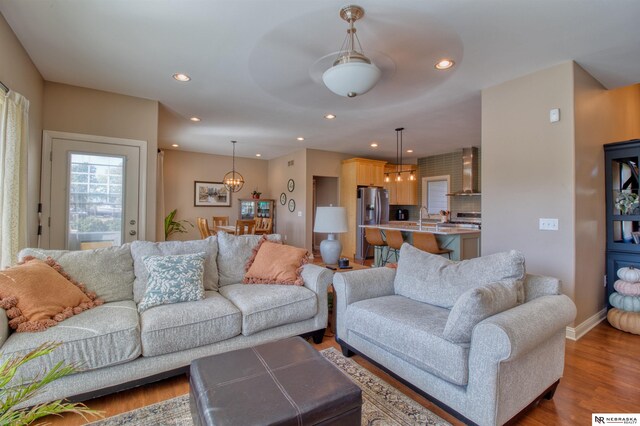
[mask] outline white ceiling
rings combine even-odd
[[[394,159],[396,147],[394,127],[405,126],[404,147],[415,149],[410,158],[451,151],[465,146],[480,145],[480,90],[567,60],[574,60],[609,89],[640,82],[640,0],[357,0],[367,13],[356,25],[363,49],[384,70],[381,82],[369,93],[349,100],[333,94],[321,84],[320,75],[342,43],[347,25],[337,15],[345,0],[0,0],[0,10],[46,80],[161,101],[160,147],[169,148],[171,143],[180,143],[180,149],[230,155],[230,140],[238,140],[237,153],[248,158],[260,152],[265,160],[305,147],[343,152],[375,158]],[[449,72],[436,71],[432,65],[441,57],[452,57],[458,65]],[[170,76],[181,71],[193,77],[190,83],[177,83]],[[332,111],[338,118],[330,121],[322,117]],[[195,115],[203,120],[192,124],[188,118]],[[381,145],[375,150],[368,146],[373,140]],[[305,142],[297,142],[296,136],[305,136]]]

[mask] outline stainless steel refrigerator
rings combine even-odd
[[[375,187],[360,187],[357,194],[356,235],[356,252],[355,259],[362,260],[367,252],[368,244],[366,241],[364,229],[359,225],[368,225],[385,224],[389,222],[389,199],[388,190]],[[369,255],[372,256],[375,252],[371,249]]]

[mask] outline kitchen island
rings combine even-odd
[[[361,227],[378,228],[384,235],[385,230],[398,230],[402,232],[403,238],[407,243],[412,244],[413,240],[413,234],[423,232],[434,233],[440,247],[452,250],[451,255],[451,260],[461,260],[474,258],[480,256],[480,230],[452,224],[428,223],[423,223],[421,229],[416,222],[392,222],[388,224],[372,225],[360,225]],[[381,260],[386,258],[388,249],[385,247],[381,250],[375,250],[375,265],[381,264]],[[389,262],[393,262],[397,261],[394,254],[389,257]]]

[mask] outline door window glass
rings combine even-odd
[[[72,250],[87,249],[121,245],[123,241],[123,221],[122,214],[124,202],[124,157],[91,155],[76,153],[70,153],[70,165],[68,211],[68,249]]]

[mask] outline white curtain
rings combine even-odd
[[[157,178],[156,183],[157,187],[156,210],[156,221],[157,225],[156,234],[156,241],[165,241],[164,227],[165,211],[164,188],[164,175],[163,171],[164,157],[164,151],[159,150],[157,156]]]
[[[0,233],[0,267],[5,267],[13,265],[17,258],[18,251],[26,245],[27,237],[26,211],[28,123],[29,102],[24,96],[12,91],[5,93],[0,89]]]

